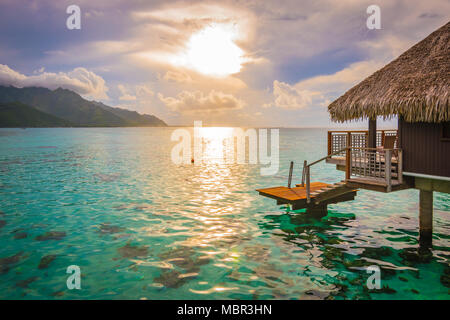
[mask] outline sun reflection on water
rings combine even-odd
[[[232,151],[227,145],[229,141],[233,138],[233,134],[234,130],[232,127],[203,127],[199,128],[199,132],[203,140],[202,156],[202,160],[208,163],[216,163],[223,164],[226,154]]]
[[[195,205],[196,211],[185,212],[184,216],[199,222],[192,236],[182,241],[178,245],[193,247],[205,247],[204,253],[208,255],[226,252],[234,245],[240,242],[245,235],[249,232],[248,228],[249,224],[245,220],[234,218],[250,205],[250,196],[246,193],[240,193],[238,199],[235,192],[247,189],[248,166],[226,163],[225,159],[227,153],[231,152],[229,140],[233,138],[234,129],[230,127],[204,127],[199,129],[203,140],[203,162],[192,167],[191,177],[189,179],[189,188],[191,192],[188,201]]]

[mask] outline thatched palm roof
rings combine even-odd
[[[354,119],[383,117],[388,118],[394,115],[402,115],[407,122],[437,122],[450,121],[449,99],[450,69],[450,22],[437,30],[405,52],[396,59],[349,90],[343,95],[328,106],[332,120],[340,122]]]

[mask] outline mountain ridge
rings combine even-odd
[[[99,102],[86,100],[76,93],[70,90],[59,88],[52,90],[41,87],[31,87],[19,88],[12,86],[0,86],[0,103],[12,103],[17,102],[37,110],[44,113],[69,122],[75,127],[122,127],[145,126],[168,126],[165,122],[153,115],[140,114],[134,111],[118,108],[111,107]],[[9,110],[9,114],[11,117],[14,110]],[[23,108],[17,111],[23,112]]]
[[[69,127],[73,125],[67,121],[46,113],[45,113],[27,105],[23,104],[19,102],[12,102],[8,103],[0,103],[0,127]]]

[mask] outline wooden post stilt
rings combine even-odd
[[[376,146],[377,122],[376,118],[374,119],[369,119],[368,132],[369,139],[368,143],[368,147],[370,148],[374,148],[378,147]]]
[[[329,155],[333,152],[332,147],[332,132],[330,131],[328,131],[327,140],[327,155]]]
[[[327,205],[325,204],[321,204],[317,205],[314,205],[306,208],[306,214],[308,214],[308,216],[321,217],[323,217],[327,215]]]
[[[392,186],[391,176],[392,172],[391,173],[392,167],[391,163],[392,157],[392,150],[389,149],[385,151],[385,177],[387,188],[387,192],[391,192]]]
[[[432,241],[433,221],[433,191],[427,191],[421,189],[419,196],[419,232],[420,234],[419,239],[420,243],[424,244],[429,243],[430,245]]]
[[[302,179],[301,186],[304,187],[305,185],[305,176],[306,172],[307,162],[305,159],[304,161],[302,175]]]
[[[346,164],[345,177],[346,181],[350,179],[351,175],[351,155],[352,139],[351,132],[349,132],[347,133],[347,137],[346,148],[347,146],[346,153]]]
[[[292,176],[293,170],[293,166],[294,164],[292,160],[290,163],[289,175],[288,180],[288,188],[291,188]]]
[[[310,183],[310,168],[308,165],[306,168],[306,195],[307,203],[310,203]]]

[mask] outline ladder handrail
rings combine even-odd
[[[304,163],[302,175],[302,187],[304,187],[305,185],[305,180],[306,178],[306,193],[307,203],[311,202],[310,201],[310,167],[337,154],[342,153],[342,152],[347,150],[348,148],[349,147],[344,147],[339,150],[327,155],[327,156],[321,158],[309,164],[308,165],[306,160],[305,159]]]
[[[313,162],[307,165],[310,166],[314,165],[322,161],[327,159],[328,158],[340,153],[341,153],[346,150],[348,149],[348,147],[344,147],[339,150],[332,153]]]

